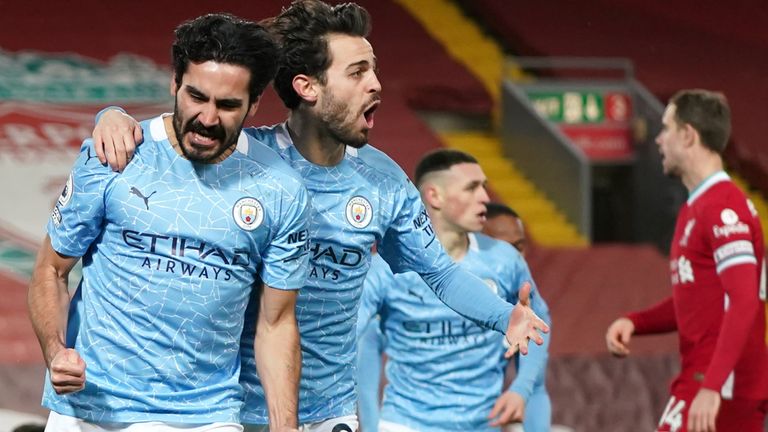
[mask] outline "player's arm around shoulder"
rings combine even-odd
[[[115,171],[123,171],[132,158],[136,149],[143,141],[143,133],[140,123],[126,112],[122,107],[111,106],[101,110],[96,116],[96,123],[92,134],[95,153],[102,164],[107,164]]]

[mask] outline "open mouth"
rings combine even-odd
[[[200,146],[212,146],[216,142],[216,138],[212,136],[205,135],[195,132],[191,132],[190,136],[190,140],[192,144]]]
[[[193,121],[186,127],[185,132],[188,133],[190,142],[193,145],[204,147],[208,147],[213,145],[218,141],[223,141],[225,135],[225,131],[221,125],[216,125],[209,127],[205,127],[198,121]]]
[[[374,114],[380,104],[380,101],[375,101],[369,108],[364,111],[363,115],[365,119],[367,126],[370,130],[374,125]]]

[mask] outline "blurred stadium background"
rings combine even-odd
[[[609,323],[624,311],[647,306],[669,293],[665,254],[678,206],[686,197],[680,184],[662,176],[654,142],[664,101],[678,89],[700,87],[725,91],[733,108],[734,132],[727,156],[729,168],[749,190],[763,217],[768,214],[763,197],[768,190],[768,153],[762,151],[764,122],[768,115],[768,11],[761,2],[748,0],[651,2],[639,0],[613,0],[526,2],[494,0],[359,0],[373,15],[372,41],[381,69],[384,101],[370,142],[393,156],[409,173],[423,152],[445,145],[475,154],[488,174],[495,197],[516,209],[524,219],[535,246],[528,263],[552,309],[554,325],[547,385],[553,398],[554,422],[580,431],[651,431],[666,401],[668,381],[678,368],[675,336],[635,339],[631,358],[621,361],[606,355],[603,335]],[[26,288],[46,220],[83,138],[90,134],[94,114],[105,105],[120,104],[141,118],[173,108],[168,91],[171,31],[179,22],[206,12],[226,11],[255,20],[275,14],[288,0],[153,2],[54,1],[0,3],[0,245],[0,408],[46,416],[39,403],[44,371],[41,355],[26,313]],[[270,89],[254,122],[261,124],[282,121],[286,111]]]

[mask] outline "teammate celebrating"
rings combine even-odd
[[[220,13],[201,17],[177,27],[173,49],[175,112],[140,123],[145,140],[130,165],[120,176],[90,158],[93,143],[87,140],[53,212],[29,290],[29,311],[49,370],[42,404],[51,409],[49,431],[191,430],[239,431],[241,401],[239,344],[250,293],[261,304],[254,359],[265,383],[272,430],[297,428],[296,411],[300,356],[295,308],[297,289],[304,284],[308,270],[306,241],[309,196],[297,174],[273,150],[250,140],[252,159],[236,151],[245,117],[255,112],[258,98],[273,76],[279,53],[277,45],[261,25]],[[71,306],[66,277],[78,258],[83,257],[83,277]]]
[[[768,403],[768,351],[766,347],[764,242],[758,216],[754,206],[724,172],[721,156],[730,135],[730,112],[724,95],[702,90],[685,90],[672,97],[663,115],[661,131],[657,138],[665,174],[680,177],[689,192],[689,198],[679,212],[670,254],[672,296],[650,309],[633,313],[612,323],[606,334],[608,350],[618,356],[627,356],[630,337],[634,334],[651,334],[678,330],[682,368],[671,387],[671,397],[661,418],[658,430],[676,432],[729,431],[752,432],[762,431]]]
[[[507,335],[512,348],[527,352],[528,338],[543,342],[536,329],[547,329],[527,305],[527,292],[521,298],[521,305],[514,308],[488,291],[483,282],[454,265],[436,238],[417,190],[394,161],[367,143],[368,131],[374,126],[374,112],[380,104],[381,86],[375,73],[376,59],[366,37],[371,27],[368,13],[354,2],[331,7],[319,0],[297,1],[266,23],[281,43],[283,58],[273,85],[291,114],[286,122],[270,127],[246,129],[247,133],[277,150],[303,178],[312,198],[310,225],[310,274],[296,301],[302,348],[302,370],[299,421],[312,431],[353,430],[357,428],[355,378],[357,309],[364,279],[370,265],[371,248],[376,244],[395,272],[416,271],[446,304],[470,318]],[[262,385],[251,360],[252,345],[246,331],[242,344],[243,360],[242,382],[246,390],[242,421],[253,426],[267,424],[267,413]],[[108,144],[116,142],[133,144],[133,120],[113,109],[102,116],[93,135]],[[111,137],[112,130],[123,130],[127,133]]]
[[[499,426],[524,419],[525,401],[532,395],[535,382],[545,374],[548,344],[532,347],[528,355],[520,361],[517,377],[510,387],[500,392],[506,364],[502,336],[460,317],[441,303],[415,273],[392,274],[384,261],[375,257],[363,291],[358,327],[362,334],[369,322],[379,315],[388,360],[386,375],[388,380],[378,430],[388,432],[499,431]],[[528,267],[518,252],[510,245],[478,233],[485,223],[485,205],[488,201],[485,175],[475,159],[466,153],[452,150],[439,150],[425,156],[417,166],[415,179],[434,225],[436,234],[453,260],[485,282],[488,291],[514,303],[521,285],[533,283]],[[531,304],[538,316],[549,320],[548,308],[534,288],[531,292]],[[361,363],[360,378],[372,379],[368,366],[379,359]],[[531,431],[548,431],[551,427],[540,420],[540,428]],[[374,412],[360,411],[363,421]],[[371,339],[361,339],[361,349],[365,349],[364,344]]]

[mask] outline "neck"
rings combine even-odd
[[[433,228],[434,228],[438,239],[450,257],[456,262],[462,259],[467,253],[469,246],[469,240],[468,233],[465,231],[457,229],[446,222],[442,221],[438,216],[432,219]]]
[[[298,152],[307,160],[317,165],[324,166],[334,166],[339,164],[344,158],[346,146],[343,144],[322,133],[318,119],[314,117],[303,108],[300,107],[292,111],[289,118],[286,123],[293,143]]]
[[[680,178],[690,194],[691,192],[706,179],[717,172],[723,170],[723,164],[720,155],[711,152],[707,152],[700,157],[691,160],[691,164],[686,171]]]

